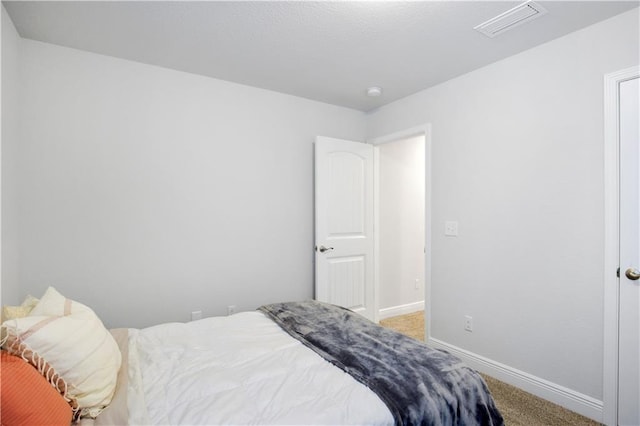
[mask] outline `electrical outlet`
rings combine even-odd
[[[446,221],[445,224],[445,235],[448,236],[458,236],[458,222],[456,221]]]
[[[235,314],[236,310],[236,305],[230,305],[227,307],[227,311],[228,315],[232,315]]]
[[[194,311],[192,312],[191,313],[191,321],[193,321],[198,320],[202,318],[202,311]]]
[[[469,332],[473,332],[473,318],[470,316],[466,315],[464,318],[464,329]]]
[[[417,291],[420,287],[420,280],[416,278],[415,281],[415,288]]]

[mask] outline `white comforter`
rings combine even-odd
[[[227,317],[214,317],[188,323],[171,323],[139,330],[129,330],[129,373],[128,396],[130,424],[214,425],[279,424],[364,424],[368,425],[393,424],[393,417],[384,404],[371,390],[331,364],[290,336],[260,312],[245,312]]]

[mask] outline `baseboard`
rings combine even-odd
[[[407,314],[419,311],[424,311],[425,307],[424,301],[420,301],[413,303],[380,309],[378,313],[378,319],[381,320],[388,318]]]
[[[508,366],[433,338],[429,338],[427,343],[433,347],[445,350],[460,358],[472,368],[504,382],[575,412],[601,423],[603,422],[603,402],[594,398]]]

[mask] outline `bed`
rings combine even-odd
[[[117,345],[120,359],[114,390],[108,406],[94,418],[79,418],[80,425],[159,424],[183,425],[310,424],[336,425],[347,424],[376,425],[409,424],[440,425],[500,425],[504,423],[481,376],[451,355],[388,329],[383,328],[346,309],[313,301],[266,305],[253,312],[242,312],[228,317],[213,317],[187,323],[167,323],[143,329],[115,329],[110,334]]]

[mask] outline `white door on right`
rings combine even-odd
[[[640,106],[640,78],[620,82],[619,91],[620,171],[620,254],[619,307],[619,338],[618,425],[640,425],[640,213]]]

